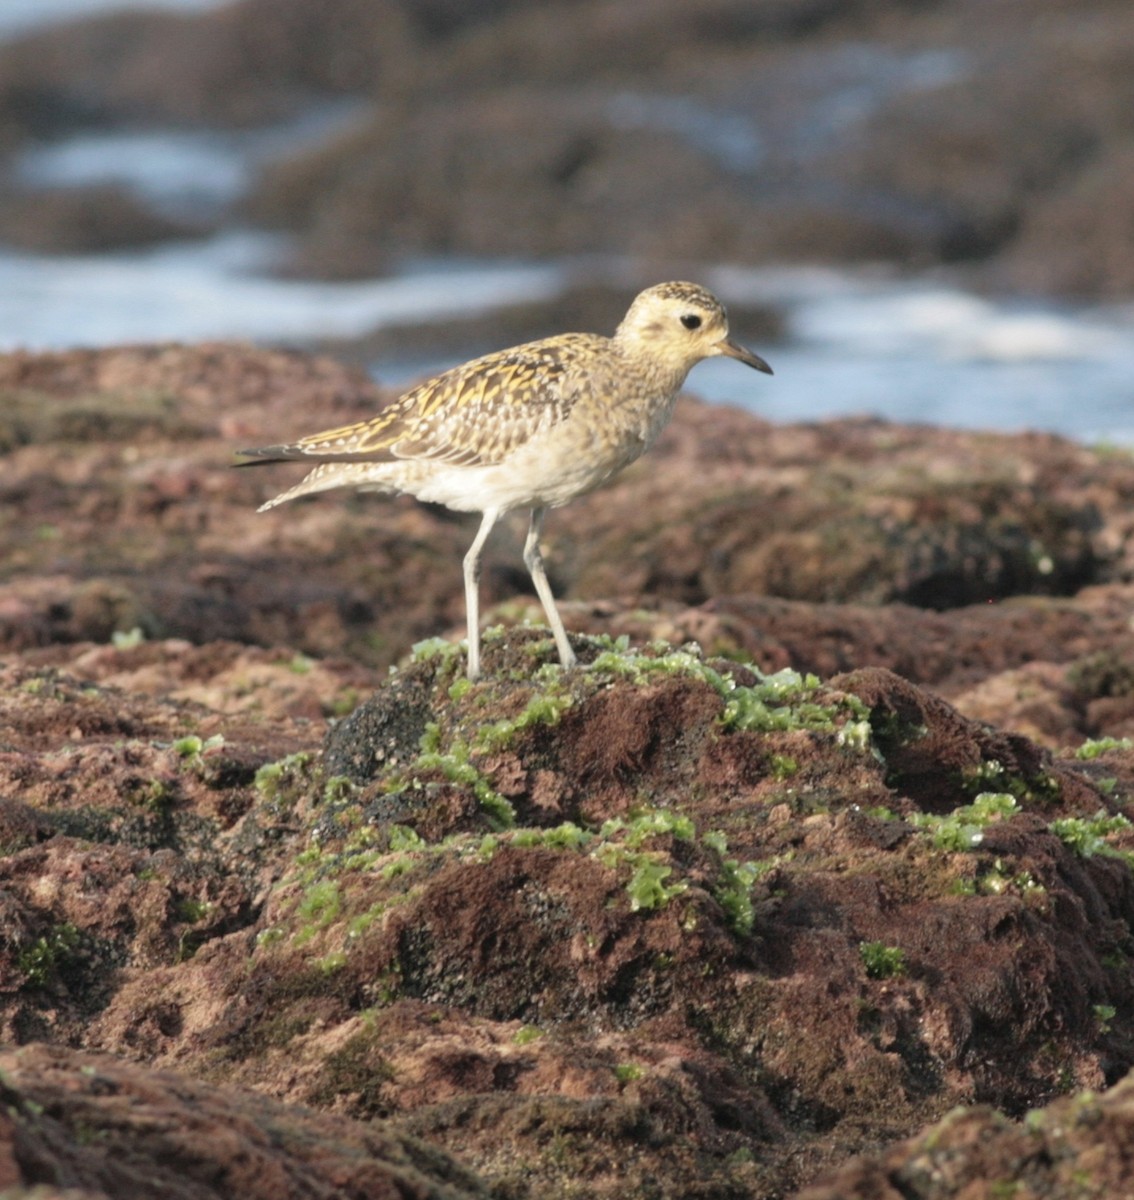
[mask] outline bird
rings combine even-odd
[[[726,308],[710,291],[692,282],[665,282],[646,288],[635,297],[612,337],[586,333],[566,333],[481,356],[416,385],[370,419],[306,436],[296,442],[238,451],[242,467],[294,460],[316,464],[299,483],[259,506],[261,513],[303,495],[346,486],[391,494],[402,493],[461,512],[481,512],[481,523],[463,562],[467,626],[467,677],[474,681],[480,676],[479,589],[481,554],[492,529],[503,515],[518,508],[530,511],[523,558],[548,621],[564,669],[577,664],[545,571],[539,542],[547,512],[597,488],[646,452],[669,420],[679,391],[691,369],[702,360],[724,355],[771,376],[767,361],[730,338]]]

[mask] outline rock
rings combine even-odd
[[[723,5],[689,25],[680,6],[593,4],[557,22],[537,12],[509,11],[425,50],[415,86],[384,94],[368,126],[267,172],[251,207],[259,218],[305,235],[301,264],[313,271],[372,270],[405,249],[533,256],[612,252],[662,262],[677,245],[688,258],[753,262],[805,261],[992,264],[985,277],[1043,290],[1121,293],[1132,237],[1120,218],[1090,223],[1101,196],[1120,195],[1129,126],[1115,115],[1129,110],[1126,14],[1103,2],[1088,23],[1081,8],[1054,1],[1030,29],[986,16],[975,41],[969,4],[960,0],[925,13],[898,3],[859,13],[854,42],[831,36],[832,19],[847,17],[845,6]],[[673,43],[686,48],[681,68],[667,56]],[[664,181],[664,187],[642,190],[642,178]],[[1082,239],[1065,236],[1077,221]],[[1086,254],[1066,250],[1082,240]]]
[[[914,681],[932,686],[968,715],[1019,732],[1052,749],[1075,745],[1085,738],[1122,738],[1134,735],[1134,694],[1127,679],[1132,650],[1128,638],[1129,585],[1089,589],[1073,601],[1011,600],[997,606],[979,605],[937,614],[904,606],[821,605],[753,596],[721,597],[690,608],[673,601],[572,603],[562,606],[568,626],[579,631],[624,635],[638,645],[659,639],[677,644],[694,641],[710,652],[772,671],[792,667],[827,677],[861,663],[891,669]],[[540,622],[537,601],[499,604],[488,616],[510,624]]]
[[[1134,290],[1134,243],[1119,200],[1134,183],[1134,154],[1128,150],[1097,162],[1025,213],[1003,267],[1007,285],[1027,290],[1068,295],[1126,297]]]
[[[313,4],[306,0],[248,0],[196,15],[151,11],[109,13],[33,32],[0,46],[0,113],[7,115],[12,134],[58,135],[83,125],[213,125],[227,128],[253,126],[292,116],[313,99],[369,91],[379,79],[387,87],[406,61],[410,35],[399,4],[342,0]]]
[[[1130,1138],[1134,1081],[1127,1079],[1102,1096],[1087,1091],[1068,1096],[1030,1114],[1019,1124],[984,1106],[956,1109],[917,1138],[895,1145],[883,1154],[855,1159],[820,1182],[797,1193],[796,1200],[843,1200],[850,1195],[865,1200],[896,1200],[913,1192],[925,1200],[992,1199],[998,1188],[1022,1186],[1038,1200],[1062,1200],[1090,1189],[1099,1194],[1121,1194],[1128,1180],[1125,1148]]]
[[[1,1062],[18,1136],[87,1185],[103,1141],[79,1153],[69,1105],[44,1099],[64,1071],[91,1129],[122,1096],[177,1094],[198,1113],[221,1111],[255,1141],[262,1113],[272,1114],[283,1173],[313,1139],[358,1146],[353,1117],[369,1121],[365,1154],[382,1159],[418,1136],[454,1155],[498,1193],[558,1194],[568,1133],[571,1187],[642,1189],[651,1178],[682,1194],[704,1183],[733,1194],[783,1193],[881,1141],[907,1136],[959,1103],[984,1102],[1015,1114],[1073,1086],[1101,1088],[1132,1065],[1130,976],[1119,961],[1134,882],[1124,858],[1132,840],[1102,773],[1134,783],[1130,748],[1108,748],[1095,760],[1055,757],[1022,737],[990,729],[890,672],[863,668],[821,684],[790,672],[763,678],[749,668],[657,646],[645,654],[575,635],[584,670],[562,673],[544,630],[488,631],[484,679],[469,686],[456,647],[428,644],[348,720],[329,726],[273,712],[219,711],[82,682],[59,671],[8,666],[4,721],[16,740],[0,756],[0,794],[21,797],[1,814],[12,841],[0,863],[5,900],[0,1015],[8,1042],[52,1041]],[[184,677],[220,667],[230,655],[169,643],[160,652]],[[74,661],[108,678],[109,652],[88,650]],[[208,1082],[219,1074],[262,1095],[240,1097]],[[118,1061],[77,1058],[62,1048],[116,1054]]]
[[[379,666],[392,662],[417,640],[459,624],[464,613],[458,564],[472,535],[467,520],[413,504],[343,494],[256,514],[255,505],[285,485],[288,469],[224,470],[236,449],[355,420],[379,409],[384,395],[367,380],[324,359],[233,346],[155,347],[0,357],[1,439],[11,447],[2,495],[20,519],[0,535],[9,575],[0,581],[0,636],[17,648],[63,639],[107,641],[114,632],[207,641],[219,635],[260,644],[284,643],[318,656],[349,654]],[[926,431],[870,420],[776,427],[738,411],[701,406],[686,398],[652,454],[600,493],[556,513],[548,525],[549,562],[561,597],[656,596],[692,605],[727,602],[740,614],[752,592],[823,603],[909,603],[944,610],[1026,595],[1065,595],[1128,573],[1134,539],[1125,497],[1132,481],[1129,462],[1052,436]],[[524,590],[519,521],[506,524],[490,548],[485,575],[486,604]],[[1001,631],[1075,626],[1055,605],[990,620]],[[138,570],[138,545],[144,543],[148,570]]]
[[[631,256],[651,274],[675,262],[889,262],[903,268],[953,263],[970,283],[1097,295],[1129,295],[1133,236],[1122,215],[1129,173],[1131,13],[1113,0],[1037,0],[1037,20],[1025,24],[968,0],[761,1],[715,0],[694,10],[676,0],[564,0],[538,7],[511,2],[407,4],[398,0],[244,0],[201,14],[122,13],[38,32],[0,47],[0,143],[11,147],[81,129],[149,125],[244,127],[273,123],[334,100],[358,104],[357,123],[268,166],[241,214],[301,236],[289,270],[337,279],[383,272],[408,255]],[[26,236],[41,228],[27,213]]]
[[[116,185],[94,185],[89,187],[22,191],[0,195],[0,238],[27,252],[77,254],[144,246],[204,231],[163,217],[150,210],[128,190]]]
[[[0,1184],[11,1194],[129,1200],[159,1195],[175,1200],[232,1197],[279,1200],[302,1196],[329,1199],[345,1195],[371,1200],[397,1196],[425,1200],[461,1200],[489,1195],[483,1184],[442,1152],[415,1139],[340,1118],[284,1107],[262,1096],[194,1081],[102,1056],[89,1055],[38,1044],[0,1054],[5,1115],[0,1133]]]
[[[1134,484],[1129,460],[1044,435],[1007,436],[914,428],[861,420],[778,426],[686,398],[652,454],[601,492],[555,513],[547,527],[548,561],[570,625],[579,631],[698,641],[710,652],[748,658],[766,671],[791,666],[828,676],[863,665],[885,666],[1055,747],[1088,737],[1125,736],[1134,726],[1134,705],[1100,662],[1124,663],[1128,638],[1128,584],[1134,542],[1126,495]],[[404,500],[331,495],[257,515],[255,505],[285,485],[288,468],[231,471],[232,450],[363,418],[381,407],[385,394],[362,375],[321,357],[208,343],[0,356],[0,442],[8,451],[1,495],[14,519],[0,531],[0,645],[37,667],[57,667],[85,680],[199,701],[226,712],[263,707],[317,719],[344,714],[413,643],[464,624],[459,562],[473,533],[468,520]],[[542,621],[520,561],[521,521],[505,522],[489,548],[483,590],[496,622]],[[1047,681],[1041,713],[1005,671]]]
[[[21,1145],[85,1187],[108,1189],[105,1160],[69,1132],[72,1109],[48,1097],[50,1061],[91,1066],[74,1097],[112,1068],[71,1052],[115,1054],[113,1098],[174,1084],[198,1111],[237,1112],[211,1079],[251,1088],[239,1127],[253,1140],[270,1097],[273,1126],[309,1131],[280,1145],[282,1179],[315,1137],[353,1147],[365,1118],[370,1157],[419,1137],[453,1155],[499,1196],[604,1190],[782,1194],[974,1101],[1015,1115],[1073,1087],[1105,1088],[1134,1064],[1124,933],[1134,908],[1125,808],[1134,780],[1130,745],[1129,583],[946,609],[696,593],[701,581],[744,569],[739,509],[698,547],[673,533],[741,485],[760,492],[764,527],[806,529],[798,509],[827,521],[826,493],[866,520],[883,517],[899,555],[920,530],[991,495],[990,543],[1043,493],[1052,571],[1004,578],[1073,583],[1076,562],[1100,575],[1125,563],[1128,463],[1049,438],[997,438],[857,422],[779,427],[685,402],[657,462],[560,519],[554,561],[570,582],[597,567],[618,521],[657,530],[651,553],[623,542],[624,584],[645,564],[681,583],[665,595],[564,603],[584,670],[564,673],[528,599],[508,600],[509,627],[485,631],[485,678],[470,686],[459,647],[436,639],[405,655],[412,637],[459,623],[462,524],[415,504],[386,504],[379,527],[362,504],[309,503],[264,522],[252,509],[273,481],[223,468],[233,447],[311,427],[312,406],[344,424],[382,403],[363,377],[299,355],[208,345],[0,359],[6,419],[9,577],[0,593],[0,925],[0,1032],[36,1064],[28,1105],[4,1060]],[[392,677],[359,662],[354,646],[402,663]],[[440,1188],[470,1181],[409,1159]],[[352,614],[340,598],[344,585],[376,608]],[[406,597],[379,621],[373,594]],[[271,650],[245,643],[253,628],[275,632]],[[700,640],[710,657],[653,643]],[[513,596],[513,577],[501,570],[488,584]],[[402,546],[397,570],[372,568]]]
[[[652,452],[602,492],[602,505],[572,505],[548,525],[549,541],[561,527],[577,530],[567,561],[579,587],[590,593],[658,592],[692,601],[747,591],[815,601],[905,601],[932,608],[948,608],[1024,592],[1073,591],[1099,575],[1104,542],[1092,542],[1091,529],[1106,523],[1093,495],[1071,496],[1081,450],[1072,444],[1037,434],[1012,443],[1021,457],[1004,456],[1009,444],[997,435],[940,432],[931,451],[908,429],[870,420],[774,427],[737,412],[684,405]],[[1059,479],[1047,472],[1060,460]],[[563,571],[562,552],[551,559]]]

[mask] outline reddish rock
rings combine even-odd
[[[1134,1081],[1125,1080],[1103,1096],[1084,1091],[1029,1114],[1021,1124],[983,1106],[955,1110],[917,1138],[896,1145],[884,1153],[851,1160],[845,1167],[796,1194],[796,1200],[899,1200],[914,1195],[923,1200],[992,1200],[1011,1189],[1036,1200],[1063,1200],[1092,1194],[1121,1196],[1129,1190],[1129,1146],[1134,1118]]]
[[[1128,148],[1094,163],[1025,213],[1004,265],[1004,281],[1010,286],[1025,290],[1086,296],[1128,297],[1134,290],[1134,237],[1128,208],[1120,200],[1134,185],[1134,154]]]
[[[780,1196],[943,1117],[953,1105],[990,1103],[1012,1119],[1073,1089],[1110,1087],[1134,1064],[1131,834],[1133,652],[1129,629],[1129,463],[1054,438],[977,435],[854,421],[780,427],[686,401],[654,457],[606,491],[557,514],[548,540],[583,669],[564,674],[529,598],[515,598],[519,549],[502,537],[484,588],[508,624],[485,632],[486,677],[469,686],[459,646],[411,641],[460,624],[464,523],[415,504],[328,497],[257,517],[274,476],[227,469],[232,448],[374,411],[382,395],[358,373],[299,355],[208,345],[0,358],[8,512],[0,604],[0,1032],[31,1056],[111,1052],[118,1096],[165,1085],[143,1070],[176,1070],[195,1109],[231,1113],[233,1083],[288,1105],[276,1195],[293,1195],[310,1138],[355,1147],[361,1118],[384,1146],[418,1136],[456,1156],[501,1196],[633,1193]],[[69,1107],[14,1103],[15,1183],[67,1180],[114,1195],[105,1161],[73,1134]],[[880,535],[862,557],[790,555],[811,589],[855,595],[853,604],[728,592],[728,580],[761,579],[760,540],[800,545],[843,522]],[[934,609],[883,601],[926,577],[1003,590],[998,603]],[[651,642],[701,642],[708,659]]]
[[[19,516],[0,536],[7,572],[0,580],[0,643],[19,649],[66,640],[103,641],[137,627],[147,636],[289,644],[319,657],[343,653],[384,666],[422,637],[460,624],[464,607],[458,566],[472,533],[468,521],[413,504],[342,494],[257,514],[254,507],[294,476],[285,469],[229,471],[235,449],[374,412],[383,395],[360,375],[322,359],[215,344],[0,358],[1,437],[11,449],[0,495]],[[1057,595],[1128,574],[1133,542],[1129,515],[1134,476],[1127,461],[1044,435],[1009,436],[914,429],[871,420],[774,427],[741,412],[700,406],[687,399],[651,456],[600,493],[556,513],[548,525],[551,571],[564,598],[651,595],[745,610],[752,592],[810,601],[907,601],[940,610],[1028,593]],[[987,618],[1000,638],[1063,639],[1075,629],[1089,642],[1094,621],[1059,605]],[[484,602],[511,597],[522,584],[519,519],[504,526],[488,552]],[[947,672],[908,661],[899,668],[936,683]],[[1034,652],[1020,647],[1003,658],[1012,667]],[[822,670],[849,666],[828,652]],[[754,652],[755,627],[742,648]]]
[[[150,210],[129,191],[119,185],[93,185],[88,187],[23,191],[0,196],[0,239],[24,251],[79,254],[146,246],[205,231],[164,217]]]
[[[204,1084],[105,1057],[79,1054],[51,1046],[32,1046],[0,1054],[4,1115],[0,1130],[0,1185],[13,1194],[93,1200],[150,1200],[157,1195],[175,1200],[259,1200],[301,1196],[329,1200],[349,1196],[364,1200],[455,1200],[489,1195],[483,1184],[442,1152],[420,1141],[362,1124],[281,1105],[256,1094]]]
[[[1129,869],[1113,857],[1076,855],[1053,831],[1056,817],[1091,821],[1106,799],[1076,766],[964,718],[945,703],[884,671],[859,671],[806,698],[790,688],[750,730],[722,726],[724,697],[690,658],[652,671],[649,658],[609,656],[589,672],[544,674],[540,687],[513,678],[555,655],[540,631],[487,640],[487,679],[461,694],[458,656],[446,653],[405,669],[329,736],[324,771],[352,773],[358,783],[325,785],[302,770],[289,784],[295,838],[310,851],[277,874],[255,925],[207,941],[190,960],[122,974],[119,990],[90,1025],[83,1044],[198,1073],[221,1061],[227,1076],[283,1098],[385,1119],[442,1143],[505,1187],[556,1169],[540,1131],[548,1121],[579,1132],[571,1179],[599,1190],[611,1181],[611,1160],[628,1186],[657,1171],[688,1187],[696,1177],[760,1196],[811,1175],[833,1152],[916,1128],[960,1101],[985,1100],[1016,1113],[1055,1095],[1066,1076],[1096,1088],[1124,1070],[1132,1044],[1121,1016],[1099,1026],[1099,1005],[1125,1011],[1128,973],[1113,960],[1134,896]],[[917,828],[917,813],[941,817],[988,789],[1015,797],[1015,812],[948,846]],[[739,861],[763,864],[745,910],[732,871]],[[663,819],[632,838],[602,824],[617,816],[631,829],[646,805]],[[894,971],[868,966],[864,944],[900,949]],[[828,1150],[798,1139],[801,1127],[828,1131]],[[739,668],[737,700],[759,680]],[[721,830],[734,868],[723,858],[710,830]],[[502,829],[502,796],[519,830]],[[580,643],[583,660],[602,656],[599,644]],[[867,709],[873,734],[851,732]]]
[[[658,1176],[758,1195],[798,1184],[851,1149],[914,1130],[960,1100],[985,1100],[1015,1112],[1051,1097],[1066,1076],[1099,1087],[1129,1061],[1129,1032],[1121,1015],[1100,1026],[1099,1005],[1129,1012],[1127,975],[1115,960],[1134,889],[1118,859],[1074,853],[1053,831],[1055,818],[1088,821],[1109,801],[1085,769],[966,719],[942,701],[883,671],[857,671],[815,691],[801,681],[767,692],[749,669],[732,667],[739,690],[722,692],[691,656],[659,662],[579,643],[591,671],[529,677],[555,650],[541,630],[488,636],[485,682],[460,689],[460,655],[447,651],[404,669],[331,734],[322,770],[316,753],[324,726],[282,717],[286,695],[268,712],[221,712],[107,687],[107,678],[147,680],[145,663],[161,663],[162,677],[222,688],[236,649],[165,645],[76,650],[74,661],[99,685],[42,668],[8,667],[3,794],[21,799],[6,807],[4,1025],[8,1040],[49,1039],[211,1079],[219,1075],[288,1101],[375,1119],[441,1143],[505,1189],[531,1179],[547,1195],[561,1167],[544,1128],[576,1130],[570,1178],[596,1189]],[[968,848],[938,849],[915,815],[948,813],[989,788],[1014,796],[1017,811],[987,825]],[[870,968],[862,944],[900,949],[898,969]],[[1096,773],[1130,774],[1121,751]],[[803,1127],[834,1134],[822,1148]]]

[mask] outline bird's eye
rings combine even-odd
[[[684,314],[680,319],[684,327],[689,330],[699,329],[702,324],[702,319],[699,315],[693,314]]]

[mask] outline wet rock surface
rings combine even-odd
[[[1129,458],[1047,437],[978,435],[857,421],[779,427],[684,398],[665,441],[613,487],[553,515],[547,549],[582,667],[564,673],[521,575],[518,525],[494,545],[484,589],[494,602],[481,682],[463,678],[459,560],[472,533],[467,522],[407,502],[328,496],[259,516],[253,510],[288,474],[229,470],[231,450],[373,412],[385,395],[358,372],[299,354],[208,344],[0,358],[0,436],[5,444],[0,607],[0,1028],[5,1105],[0,1181],[100,1196],[168,1195],[673,1196],[969,1196],[1018,1169],[1038,1197],[1105,1191],[1123,1162],[1125,1075],[1134,1062],[1134,833],[1126,819],[1134,782],[1134,644],[1130,631]]]
[[[985,1102],[1015,1116],[1071,1088],[1102,1088],[1130,1066],[1128,945],[1134,886],[1120,853],[1129,843],[1118,794],[1081,764],[965,718],[944,701],[882,669],[859,670],[823,685],[790,673],[771,677],[685,652],[624,650],[601,638],[576,642],[588,669],[562,673],[544,632],[512,630],[488,638],[485,682],[466,687],[457,648],[432,645],[329,734],[278,712],[231,716],[32,671],[5,680],[5,695],[25,698],[23,731],[3,756],[5,808],[5,1040],[51,1044],[24,1052],[13,1085],[39,1105],[50,1096],[52,1154],[78,1154],[74,1177],[99,1186],[91,1161],[66,1138],[76,1119],[57,1094],[61,1079],[113,1080],[109,1095],[167,1089],[169,1068],[201,1082],[180,1088],[178,1103],[198,1115],[181,1138],[187,1157],[227,1171],[198,1110],[240,1103],[253,1127],[263,1102],[214,1092],[221,1082],[357,1120],[377,1120],[386,1143],[411,1135],[445,1148],[503,1194],[597,1194],[663,1177],[675,1193],[770,1195],[799,1184],[851,1152],[914,1131],[958,1103]],[[315,1126],[291,1108],[281,1145],[366,1138],[358,1125]],[[119,1118],[69,1088],[87,1129]],[[64,1049],[109,1052],[133,1067],[67,1057]],[[1095,760],[1111,772],[1131,756],[1119,746]]]
[[[84,188],[28,190],[0,198],[0,238],[5,244],[25,251],[76,254],[149,246],[198,231],[184,224],[160,216],[150,211],[126,189],[114,184]]]

